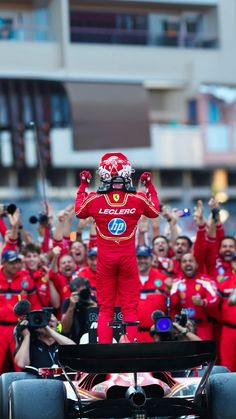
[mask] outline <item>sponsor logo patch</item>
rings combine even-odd
[[[119,235],[125,232],[126,228],[127,228],[126,223],[123,219],[119,218],[112,218],[108,224],[108,229],[111,234],[115,235]]]

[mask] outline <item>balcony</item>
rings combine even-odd
[[[115,28],[111,29],[107,28],[95,28],[85,27],[81,28],[71,28],[71,43],[86,43],[105,44],[128,45],[139,45],[163,47],[190,48],[206,48],[213,49],[218,47],[218,39],[207,34],[200,36],[199,34],[193,33],[184,34],[179,31],[172,33],[164,32],[157,35],[154,35],[147,30],[143,30],[119,29]]]

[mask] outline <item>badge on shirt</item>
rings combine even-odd
[[[217,279],[217,282],[221,282],[219,283],[223,282],[229,278],[229,276],[219,275],[218,275],[216,279]]]
[[[115,202],[118,202],[120,197],[120,195],[116,193],[117,194],[113,194],[113,198]]]
[[[224,275],[225,271],[225,270],[223,266],[221,266],[217,269],[219,274],[220,275]]]
[[[182,283],[181,282],[178,286],[179,291],[185,291],[186,289],[186,284]]]
[[[162,283],[162,280],[160,279],[156,279],[155,278],[154,283],[156,287],[161,287]]]
[[[24,278],[21,282],[21,285],[22,289],[27,289],[29,286],[29,282],[25,279]]]
[[[185,310],[187,310],[188,316],[190,319],[195,317],[196,312],[194,308],[190,307]]]
[[[195,286],[195,290],[198,291],[201,289],[201,285],[200,284],[196,284]]]

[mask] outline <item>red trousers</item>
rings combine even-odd
[[[14,353],[16,346],[15,339],[13,335],[14,328],[15,326],[14,325],[4,326],[0,325],[0,374],[4,373],[2,372],[7,372],[11,370],[20,371],[20,370],[14,363]]]
[[[220,357],[221,365],[224,366],[228,367],[229,371],[236,372],[236,328],[232,328],[224,325],[223,324],[221,332],[220,349]]]
[[[139,277],[135,250],[129,252],[129,248],[126,252],[123,245],[121,250],[118,245],[113,248],[106,249],[99,249],[97,263],[97,296],[99,308],[98,325],[98,339],[99,343],[112,343],[112,328],[108,326],[108,322],[113,320],[114,316],[114,308],[118,300],[120,306],[124,321],[138,321],[138,315],[137,313],[139,300],[139,287],[140,289]],[[137,337],[137,326],[131,326],[126,328],[128,337],[131,342]]]

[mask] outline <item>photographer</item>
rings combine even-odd
[[[20,346],[17,347],[14,360],[17,366],[24,369],[27,365],[36,368],[52,367],[53,365],[57,365],[58,359],[58,345],[67,345],[76,344],[72,340],[64,336],[57,332],[58,326],[58,322],[56,318],[53,314],[49,314],[49,320],[46,326],[38,328],[29,327],[29,320],[25,319],[20,321],[18,325],[20,337]]]
[[[154,322],[150,329],[150,334],[156,342],[161,341],[179,341],[183,340],[188,341],[197,341],[202,340],[196,334],[196,326],[194,321],[188,319],[187,314],[182,310],[180,315],[176,315],[173,322],[170,317],[166,316],[162,311],[158,310],[152,313],[152,317]]]
[[[82,277],[77,277],[72,280],[69,285],[71,292],[71,296],[65,300],[62,306],[62,316],[61,320],[63,332],[68,335],[77,343],[79,343],[82,335],[88,332],[87,309],[91,307],[98,306],[94,298],[91,294],[90,284],[88,280]]]

